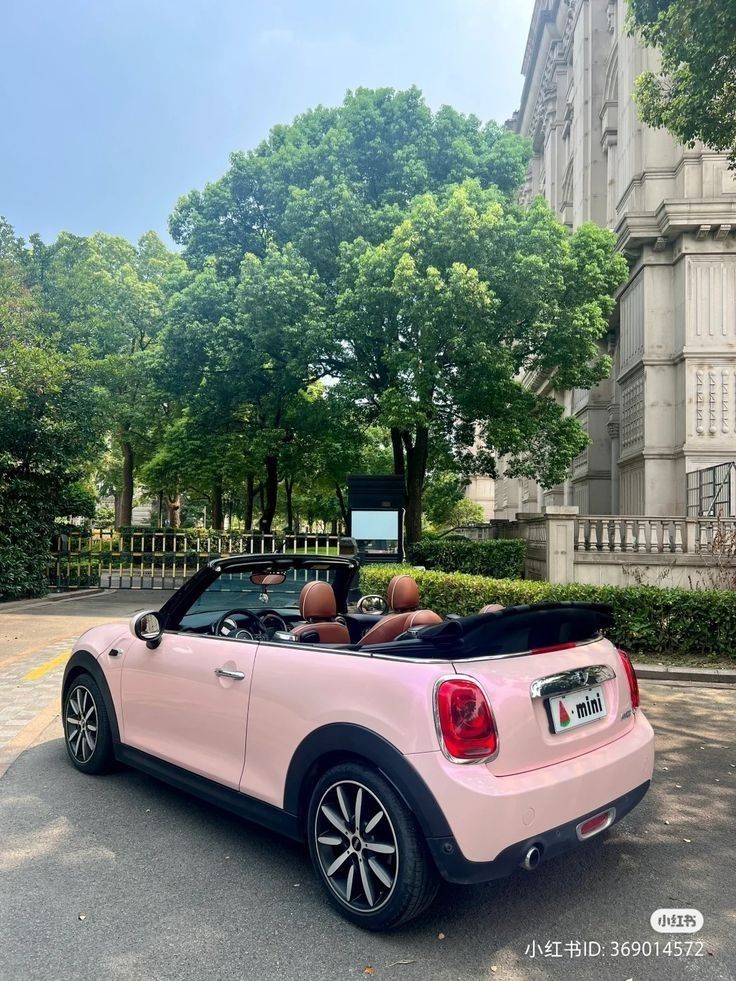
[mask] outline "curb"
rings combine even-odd
[[[658,666],[646,664],[634,664],[635,670],[639,679],[678,682],[686,681],[693,682],[736,685],[736,669],[708,669],[685,667]]]
[[[100,594],[107,591],[101,587],[91,587],[78,590],[52,594],[48,594],[44,597],[13,601],[0,603],[0,614],[3,612],[29,608],[29,607],[72,600]]]

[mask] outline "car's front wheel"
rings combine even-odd
[[[439,884],[438,876],[414,817],[389,783],[376,771],[355,762],[335,766],[319,780],[312,794],[308,816],[308,840],[313,865],[332,902],[347,919],[367,929],[378,930],[396,927],[419,915],[434,900]]]
[[[88,774],[97,774],[108,772],[114,766],[114,757],[111,731],[107,713],[100,689],[91,675],[84,673],[75,677],[68,687],[64,701],[64,728],[66,749],[73,764],[78,770]]]

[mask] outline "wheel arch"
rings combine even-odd
[[[103,670],[94,656],[89,651],[77,650],[67,662],[62,682],[61,703],[62,719],[64,712],[64,703],[69,686],[77,676],[85,673],[91,675],[101,692],[110,725],[114,746],[120,742],[119,728],[116,713],[109,686]]]
[[[406,756],[387,740],[363,726],[350,723],[333,723],[319,728],[308,735],[297,748],[292,758],[286,777],[284,797],[284,810],[295,815],[302,830],[306,830],[306,818],[311,792],[319,778],[334,765],[352,761],[375,769],[389,782],[415,817],[425,837],[443,837],[451,834],[446,818],[430,789]]]

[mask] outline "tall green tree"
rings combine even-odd
[[[0,599],[42,594],[47,590],[48,552],[54,516],[65,513],[76,482],[85,475],[87,461],[101,449],[101,402],[87,350],[79,343],[60,349],[57,335],[45,317],[29,283],[29,256],[24,243],[13,235],[10,226],[0,218]]]
[[[504,455],[508,474],[533,476],[549,487],[562,479],[572,458],[584,447],[588,439],[576,419],[566,416],[557,401],[521,383],[524,376],[542,375],[550,379],[553,389],[588,388],[607,375],[611,363],[598,347],[613,307],[612,293],[627,277],[626,261],[614,251],[614,235],[590,224],[570,235],[540,198],[528,210],[506,202],[496,189],[484,190],[476,180],[416,199],[407,216],[378,246],[359,240],[341,249],[340,291],[333,320],[332,353],[327,359],[345,392],[365,409],[367,415],[391,431],[395,472],[405,474],[407,493],[406,534],[410,543],[421,535],[422,497],[431,448],[444,445],[455,457],[494,475],[497,457]],[[485,451],[472,455],[476,438]]]
[[[119,525],[131,524],[135,467],[152,451],[151,429],[155,427],[161,401],[152,370],[152,349],[164,324],[168,298],[186,281],[187,271],[182,259],[169,251],[153,232],[144,235],[136,246],[121,238],[98,233],[86,239],[63,232],[50,247],[34,238],[29,272],[41,305],[47,329],[55,331],[59,348],[68,351],[75,345],[82,345],[96,364],[99,386],[106,396],[105,418],[109,437],[120,456],[121,485],[117,488]]]
[[[399,221],[409,201],[418,194],[473,177],[510,195],[524,176],[529,153],[528,142],[495,123],[482,124],[475,116],[466,116],[447,106],[433,114],[417,87],[402,91],[360,88],[349,93],[338,108],[318,107],[297,117],[291,124],[274,127],[268,139],[248,153],[232,153],[229,171],[217,181],[180,198],[170,220],[170,230],[190,264],[200,269],[213,255],[222,274],[236,275],[245,252],[263,256],[269,243],[293,243],[328,284],[337,275],[339,244],[361,236],[371,242],[381,241]]]
[[[282,457],[294,442],[305,407],[304,393],[322,373],[318,356],[324,341],[325,315],[320,280],[291,245],[281,249],[272,243],[261,258],[250,252],[243,258],[238,279],[218,280],[210,262],[189,288],[186,307],[193,312],[199,307],[196,320],[178,311],[164,334],[162,354],[169,371],[193,396],[192,412],[208,419],[209,431],[240,442],[244,468],[252,483],[262,474],[264,503],[261,521],[263,531],[270,531],[277,511]]]
[[[643,73],[636,82],[635,96],[643,121],[654,127],[666,127],[680,142],[692,146],[698,139],[714,150],[729,153],[732,167],[736,167],[736,3],[732,0],[629,0],[630,22],[632,29],[645,45],[657,48],[661,55],[661,71]]]

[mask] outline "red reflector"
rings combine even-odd
[[[448,756],[455,761],[470,761],[486,759],[494,755],[498,745],[496,729],[491,709],[483,692],[474,681],[459,678],[446,680],[440,683],[436,691],[436,702],[438,734]]]
[[[618,653],[622,662],[628,683],[630,692],[632,709],[638,708],[640,704],[640,697],[638,683],[635,670],[628,653],[621,649],[618,649]]]
[[[563,650],[572,648],[576,646],[576,642],[568,642],[559,644],[541,647],[531,649],[530,654],[538,654]]]
[[[584,821],[577,825],[576,830],[578,838],[582,840],[602,831],[612,823],[615,817],[615,808],[608,808],[608,809]]]

